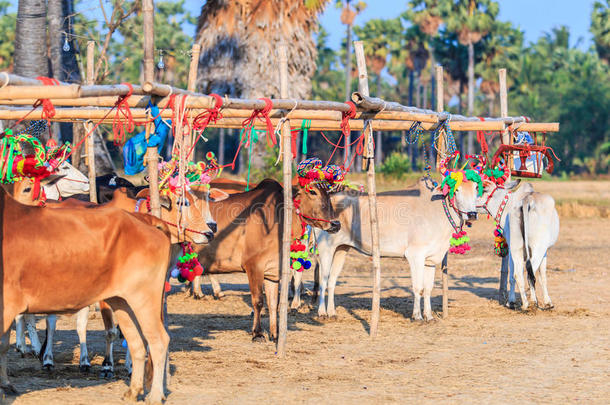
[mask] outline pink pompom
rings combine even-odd
[[[201,276],[203,273],[203,267],[199,264],[197,264],[194,269],[194,272],[196,276]]]

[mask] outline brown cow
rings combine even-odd
[[[154,371],[151,389],[147,399],[151,403],[161,403],[164,398],[163,380],[169,337],[162,322],[162,300],[166,273],[170,256],[170,241],[165,223],[153,217],[129,213],[112,207],[48,209],[20,204],[7,194],[4,189],[0,189],[0,210],[2,221],[2,336],[0,348],[0,386],[5,391],[15,391],[7,377],[7,353],[9,346],[9,329],[16,315],[22,313],[70,313],[104,299],[109,303],[118,319],[129,345],[134,362],[131,384],[125,396],[133,400],[143,392],[144,362],[148,345]]]
[[[230,195],[226,200],[210,204],[210,209],[217,222],[219,230],[214,241],[206,246],[197,246],[200,261],[207,273],[215,274],[220,273],[245,272],[248,277],[254,313],[252,332],[253,341],[265,341],[261,328],[261,317],[263,285],[265,290],[270,319],[270,338],[275,341],[277,337],[277,310],[278,284],[280,277],[280,267],[282,223],[283,189],[279,183],[273,180],[264,180],[255,188],[247,192]],[[305,188],[297,186],[292,189],[294,198],[300,200],[300,211],[308,224],[332,233],[340,230],[340,223],[334,220],[335,214],[327,191],[321,188]],[[301,219],[293,209],[292,234],[295,238],[301,234]],[[194,282],[195,291],[200,290],[200,285]]]
[[[164,222],[169,225],[172,244],[184,238],[193,241],[205,238],[204,242],[208,242],[214,238],[212,230],[216,231],[216,224],[211,218],[206,200],[196,198],[191,194],[187,192],[185,213],[189,220],[189,225],[182,236],[174,225],[178,222],[181,200],[173,194],[161,197],[162,210],[161,217]],[[102,377],[111,377],[114,372],[114,364],[112,354],[113,341],[117,335],[110,306],[102,301],[99,306],[106,331],[106,355],[102,364]],[[77,331],[79,335],[81,352],[80,357],[80,364],[81,370],[86,371],[90,368],[86,343],[86,327],[90,309],[86,307],[77,313]],[[138,204],[136,200],[129,198],[124,190],[117,190],[114,194],[114,199],[104,206],[119,208],[129,212],[135,212],[148,213],[147,203]],[[50,315],[47,319],[47,337],[41,350],[39,343],[37,348],[40,352],[43,367],[49,369],[53,367],[53,358],[52,347],[55,328],[55,317]],[[30,205],[37,205],[41,203],[40,199],[32,198],[33,187],[30,180],[26,179],[6,187],[12,189],[12,193],[17,201]],[[48,201],[44,205],[50,208],[94,207],[95,204],[74,199],[67,199],[62,201]],[[24,342],[23,326],[17,328],[17,340]],[[29,330],[36,331],[31,317],[26,320]],[[18,326],[23,324],[23,317],[17,317]],[[141,194],[146,197],[148,193],[148,189],[142,190]],[[205,228],[199,227],[195,224],[205,224]],[[178,252],[177,250],[172,252],[174,257]],[[194,228],[204,232],[198,232]]]

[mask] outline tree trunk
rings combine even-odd
[[[383,157],[382,131],[377,131],[376,137],[375,150],[375,165],[377,166],[381,165]],[[382,98],[381,89],[381,77],[380,73],[376,76],[377,86],[377,97]]]
[[[468,108],[467,112],[468,116],[473,116],[474,110],[474,90],[475,85],[474,80],[474,46],[471,41],[468,45]],[[474,132],[469,130],[468,135],[468,145],[467,154],[474,154]]]
[[[19,0],[18,7],[15,40],[14,65],[14,73],[20,75],[28,77],[48,76],[48,64],[46,52],[46,4],[44,0]]]
[[[495,96],[493,93],[488,99],[489,116],[492,117],[494,116],[494,106]]]
[[[351,100],[351,94],[352,90],[351,85],[352,80],[351,76],[352,64],[352,25],[347,23],[346,28],[346,44],[345,83],[345,100]],[[350,154],[351,152],[349,148],[344,149],[344,161],[349,163],[351,155]],[[346,139],[346,143],[348,146],[351,142],[351,132],[348,132]],[[361,165],[356,165],[355,171],[359,172]]]
[[[414,90],[414,79],[415,73],[412,69],[409,73],[409,81],[408,100],[408,105],[410,106],[414,106],[413,102],[414,102],[413,98]]]

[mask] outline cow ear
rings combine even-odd
[[[160,206],[168,210],[171,210],[172,205],[172,201],[171,200],[168,196],[162,195],[161,194],[159,198],[160,200]]]
[[[219,202],[224,200],[228,198],[229,194],[224,191],[217,188],[211,188],[209,191],[209,197],[212,202]]]
[[[509,190],[512,190],[516,188],[521,183],[521,179],[516,179],[518,180],[512,180],[505,183],[505,188]]]
[[[140,199],[142,198],[146,198],[150,197],[150,189],[148,188],[144,188],[136,194],[136,198]]]

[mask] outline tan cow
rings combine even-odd
[[[134,400],[143,392],[144,364],[147,344],[154,370],[151,389],[146,399],[151,403],[161,403],[164,398],[163,381],[169,338],[162,321],[162,304],[165,278],[170,256],[170,241],[165,223],[151,216],[133,214],[111,207],[50,209],[22,205],[1,189],[0,194],[0,210],[2,221],[2,336],[0,350],[0,383],[3,391],[15,392],[7,376],[7,356],[10,327],[16,315],[22,313],[71,313],[103,299],[110,305],[119,321],[130,348],[134,363],[130,387],[125,396]]]
[[[262,334],[260,313],[263,305],[263,284],[267,299],[270,321],[270,338],[275,341],[277,337],[277,314],[278,284],[280,276],[280,249],[281,245],[283,212],[283,187],[275,180],[264,180],[255,188],[247,192],[230,195],[226,200],[210,204],[210,210],[218,225],[219,230],[214,240],[207,246],[197,246],[200,261],[206,273],[211,274],[238,272],[246,272],[250,288],[254,313],[252,332],[252,341],[264,341],[266,337]],[[335,215],[328,193],[324,189],[315,187],[307,189],[296,185],[293,189],[293,198],[300,200],[300,212],[304,215],[306,223],[332,233],[340,230],[340,223],[334,219]],[[301,231],[301,220],[294,209],[292,221],[293,225],[292,233],[293,237],[299,236]],[[193,282],[195,293],[201,294],[199,282]]]

